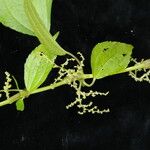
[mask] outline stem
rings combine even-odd
[[[29,94],[33,94],[43,92],[48,90],[53,89],[60,86],[67,84],[71,82],[69,78],[66,77],[66,78],[59,82],[51,84],[51,85],[39,88]],[[83,79],[86,79],[93,78],[93,75],[91,74],[84,74],[80,77]]]
[[[37,89],[32,92],[29,92],[25,90],[20,90],[19,93],[18,93],[14,95],[8,99],[4,100],[5,101],[0,102],[0,107],[8,104],[11,104],[16,101],[22,98],[28,97],[30,95],[42,92],[53,89],[60,86],[67,84],[69,84],[71,82],[70,78],[67,77],[65,78],[61,81],[56,83],[54,83],[48,86],[42,87]],[[77,79],[75,80],[86,79],[93,78],[93,75],[91,74],[84,74],[79,78],[81,79]],[[15,91],[14,89],[11,91]],[[3,92],[3,90],[0,91]],[[18,91],[17,89],[16,91]]]
[[[16,101],[20,99],[21,98],[27,97],[29,94],[27,91],[24,90],[14,95],[8,99],[4,100],[5,101],[0,102],[0,107],[8,104],[11,104]]]
[[[0,107],[8,104],[11,104],[16,101],[22,98],[28,97],[30,95],[42,92],[53,89],[60,86],[67,84],[70,84],[68,83],[72,82],[70,78],[68,77],[67,77],[62,80],[62,81],[54,83],[50,85],[43,87],[37,89],[32,92],[29,92],[25,90],[20,90],[19,93],[18,93],[14,95],[8,99],[4,100],[5,101],[0,102]],[[124,70],[118,73],[123,73],[139,69],[146,69],[150,68],[150,59],[149,59],[145,61],[144,61],[141,63],[135,65],[131,67],[129,67]],[[93,75],[91,74],[82,74],[81,76],[76,79],[77,80],[83,80],[93,78]],[[86,82],[83,83],[87,86],[92,86],[94,84],[95,80],[94,78],[91,84],[87,84]],[[12,89],[12,91],[15,91],[15,89]],[[3,92],[3,90],[0,91]],[[16,91],[18,91],[17,89]]]
[[[37,93],[43,92],[63,85],[68,84],[73,81],[68,77],[67,77],[63,79],[59,82],[54,83],[48,86],[43,87],[39,88],[32,92],[29,92],[25,90],[21,90],[15,89],[17,90],[13,89],[9,91],[17,91],[20,92],[7,99],[1,102],[0,103],[0,107],[8,104],[11,104],[16,101],[22,98],[28,97],[30,95]],[[118,73],[123,73],[139,69],[149,69],[150,67],[150,59],[149,59],[147,60],[146,60],[142,62],[131,67],[129,67],[124,70]],[[79,81],[83,80],[93,78],[93,75],[91,74],[83,74],[79,77],[75,79]],[[83,83],[87,86],[92,86],[95,81],[95,80],[94,78],[91,84],[87,84],[86,82]],[[0,90],[0,92],[5,92],[2,90]]]
[[[92,81],[89,85],[84,79],[83,84],[88,87],[89,87],[93,86],[96,80],[94,77]]]
[[[51,85],[39,88],[30,93],[30,94],[34,94],[46,91],[52,89],[53,89],[60,86],[67,84],[68,84],[68,80],[66,79],[65,79],[61,81],[60,82],[51,84]]]
[[[91,74],[83,74],[82,77],[84,79],[88,79],[93,78],[93,75]]]
[[[136,70],[145,69],[149,69],[150,67],[150,59],[148,59],[140,63],[133,66],[129,67],[119,73],[123,73]]]

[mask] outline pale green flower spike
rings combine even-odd
[[[6,95],[7,100],[9,97],[9,89],[13,86],[10,84],[12,80],[10,77],[10,74],[7,72],[5,72],[6,77],[6,81],[4,86],[3,87],[4,91]]]
[[[50,29],[51,19],[50,15],[51,13],[52,0],[0,0],[0,22],[4,25],[22,33],[31,35],[37,37],[40,43],[29,55],[26,60],[24,67],[24,75],[25,89],[20,89],[16,80],[16,79],[7,72],[5,72],[6,78],[3,88],[0,92],[0,99],[5,95],[6,99],[5,99],[0,102],[0,106],[2,106],[16,102],[16,106],[17,110],[22,111],[24,110],[24,100],[30,95],[54,89],[60,86],[64,85],[68,85],[73,88],[74,88],[76,92],[76,96],[75,100],[66,106],[66,110],[76,105],[78,109],[78,114],[82,115],[86,113],[97,114],[101,114],[105,113],[110,112],[109,108],[102,110],[97,106],[95,106],[91,98],[90,102],[85,101],[88,96],[94,97],[99,95],[102,96],[107,96],[110,92],[100,92],[91,90],[91,89],[87,92],[83,91],[83,87],[90,87],[99,79],[109,76],[121,73],[129,72],[129,76],[131,76],[136,81],[145,81],[150,83],[150,59],[138,62],[131,57],[133,47],[132,45],[115,41],[107,41],[96,44],[92,51],[91,58],[91,64],[92,74],[84,74],[84,59],[83,55],[79,51],[79,59],[69,52],[65,50],[58,44],[56,40],[59,34],[59,31],[53,36],[49,33]],[[54,81],[46,86],[41,86],[54,68],[58,70],[58,74]],[[65,57],[66,53],[72,58],[67,58],[63,64],[56,64],[55,61],[58,55]],[[75,65],[70,69],[68,64],[72,61]],[[16,85],[16,89],[12,88],[12,78]],[[91,83],[86,83],[86,79],[92,79]],[[135,65],[129,67],[130,63],[134,61]],[[142,71],[143,75],[139,77],[139,72]]]

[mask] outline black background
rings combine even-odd
[[[96,98],[92,98],[95,104],[102,108],[110,108],[111,112],[103,115],[96,115],[86,114],[82,116],[78,115],[75,108],[66,111],[65,107],[69,102],[74,100],[75,96],[74,90],[68,86],[60,87],[52,91],[49,91],[28,97],[25,102],[26,107],[24,112],[17,112],[14,104],[0,108],[0,150],[9,150],[13,148],[24,150],[36,149],[43,150],[75,150],[79,149],[94,150],[106,150],[110,149],[117,150],[149,150],[150,134],[150,85],[147,83],[137,83],[126,74],[122,74],[105,78],[96,82],[92,89],[100,91],[110,91],[110,94],[106,97],[97,96]],[[51,33],[55,33],[60,30],[60,35],[57,42],[64,48],[75,54],[79,51],[85,56],[85,72],[90,74],[90,56],[93,46],[99,42],[109,40],[113,40],[132,44],[135,46],[132,57],[140,59],[150,57],[150,0],[73,0],[54,0],[52,14],[52,20]],[[23,89],[23,67],[25,60],[28,55],[38,44],[37,39],[14,31],[1,25],[0,26],[0,84],[2,89],[5,76],[4,73],[7,70],[17,78],[19,84]]]

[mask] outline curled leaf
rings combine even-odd
[[[107,41],[106,42],[98,43],[93,49],[91,57],[91,61],[92,73],[94,77],[94,78],[99,79],[104,77],[107,76],[119,73],[120,72],[125,69],[128,65],[130,61],[131,56],[133,47],[132,45],[119,42],[115,42]]]

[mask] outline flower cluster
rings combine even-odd
[[[150,60],[149,59],[144,61],[145,60],[141,60],[141,62],[137,62],[136,59],[131,60],[137,65],[134,66],[138,65],[136,66],[140,65],[144,67],[143,68],[137,69],[133,71],[129,71],[129,76],[131,76],[135,81],[139,81],[140,82],[145,81],[149,83],[150,83],[150,68],[149,70],[150,66]],[[142,72],[142,76],[141,74]]]
[[[89,113],[93,113],[91,114],[98,113],[100,114],[111,111],[109,109],[99,110],[97,106],[93,106],[93,102],[89,102],[88,104],[84,104],[87,102],[84,102],[86,98],[90,96],[94,97],[98,95],[102,95],[106,96],[109,92],[104,93],[90,90],[89,92],[85,92],[81,90],[83,82],[80,78],[82,76],[83,72],[84,62],[84,58],[82,54],[81,53],[77,53],[79,54],[81,59],[79,64],[78,64],[71,69],[66,69],[66,67],[71,61],[75,61],[75,59],[73,58],[67,59],[59,68],[61,69],[58,72],[59,76],[55,79],[55,83],[60,81],[64,78],[67,77],[68,81],[68,84],[75,89],[77,97],[76,96],[75,100],[68,105],[67,104],[66,109],[68,109],[76,105],[76,106],[81,110],[77,112],[81,115],[88,112]]]
[[[91,96],[94,97],[98,95],[105,96],[110,92],[108,92],[104,93],[90,90],[89,92],[85,92],[81,90],[81,83],[79,83],[79,85],[75,82],[74,82],[70,84],[72,88],[73,87],[76,91],[76,94],[77,96],[75,100],[76,101],[71,102],[70,104],[66,106],[66,109],[68,109],[74,106],[75,105],[77,105],[78,108],[82,110],[78,111],[78,114],[82,115],[83,114],[88,113],[86,112],[94,114],[95,113],[102,114],[106,112],[110,112],[110,110],[108,109],[100,110],[97,106],[93,106],[93,102],[89,102],[88,104],[83,104],[85,103],[84,101],[87,97]]]
[[[10,77],[10,74],[7,72],[5,72],[6,78],[6,82],[4,84],[3,88],[6,95],[7,100],[9,97],[9,89],[13,86],[10,84],[12,80]]]

